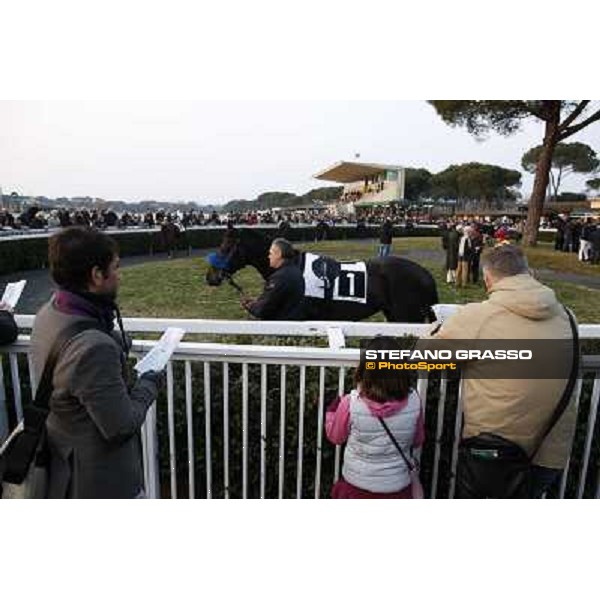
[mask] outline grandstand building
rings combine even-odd
[[[343,184],[343,190],[339,200],[331,207],[340,212],[355,212],[356,208],[375,206],[384,206],[404,202],[405,186],[405,170],[402,166],[341,161],[314,175],[314,178]]]

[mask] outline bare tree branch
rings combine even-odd
[[[572,135],[578,131],[586,127],[590,124],[596,121],[600,120],[600,110],[598,110],[589,117],[580,123],[576,125],[567,128],[557,137],[558,141],[561,141]]]
[[[555,187],[555,200],[559,199],[558,198],[558,191],[560,186],[563,173],[563,167],[559,167],[558,174]]]
[[[590,100],[584,100],[579,103],[575,108],[571,114],[567,117],[563,123],[559,125],[559,131],[563,131],[568,128],[571,124],[585,109],[590,102]]]

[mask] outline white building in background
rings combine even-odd
[[[384,206],[405,201],[405,170],[402,166],[381,164],[341,161],[314,175],[315,179],[340,183],[344,186],[342,194],[339,200],[333,207],[344,212],[354,212],[354,208],[373,206]]]

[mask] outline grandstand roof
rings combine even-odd
[[[338,182],[339,183],[350,183],[361,180],[368,176],[372,176],[387,170],[399,170],[403,167],[396,165],[392,165],[369,163],[363,163],[341,161],[314,175],[314,178],[322,180]]]

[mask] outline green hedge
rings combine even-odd
[[[18,237],[0,240],[0,275],[27,270],[46,268],[48,237],[42,237],[25,239]],[[141,231],[123,232],[113,236],[119,245],[121,257],[149,254],[165,251],[160,231]],[[178,238],[176,248],[180,250],[215,248],[220,245],[224,232],[224,228],[201,228],[184,231]],[[359,237],[376,237],[379,233],[379,227],[369,227],[364,236],[360,236],[355,227],[336,226],[330,229],[327,239],[334,240],[355,239]],[[292,228],[288,235],[290,240],[296,242],[315,241],[315,228],[311,226]],[[420,229],[406,230],[397,226],[394,233],[398,237],[426,237],[440,234],[436,229]],[[268,235],[277,235],[277,228],[252,228]]]
[[[0,240],[0,275],[9,274],[13,272],[47,268],[47,237],[24,239],[16,237],[8,240]],[[158,253],[165,251],[160,231],[141,231],[119,233],[114,237],[119,246],[121,257]],[[178,237],[176,248],[181,251],[214,248],[220,245],[225,228],[200,228],[187,230]],[[334,226],[329,230],[326,240],[346,240],[362,238],[377,238],[379,234],[379,226],[369,226],[366,231],[360,232],[353,226]],[[393,229],[395,237],[435,237],[440,235],[440,231],[434,228],[423,228],[407,229],[397,226]],[[293,227],[286,236],[293,242],[309,242],[315,240],[315,227],[311,226]],[[538,239],[543,242],[553,242],[554,232],[540,232]],[[277,229],[264,227],[252,228],[270,236],[277,234]]]

